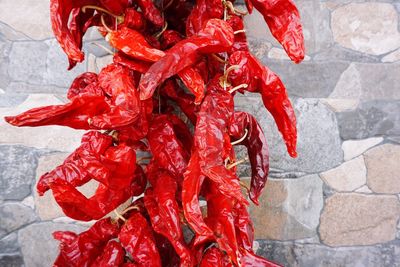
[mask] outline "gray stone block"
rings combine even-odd
[[[348,63],[339,61],[323,62],[303,62],[298,65],[288,61],[282,61],[270,60],[263,56],[262,62],[272,70],[279,76],[280,76],[287,89],[290,96],[295,97],[318,98],[323,98],[328,97],[335,87],[336,84],[344,70],[346,70],[349,65]]]
[[[237,110],[246,111],[255,116],[262,127],[267,138],[270,150],[270,165],[274,172],[284,172],[286,178],[299,176],[298,172],[311,173],[315,173],[330,169],[340,164],[343,159],[343,153],[340,146],[341,143],[335,114],[319,101],[315,99],[296,99],[293,103],[297,117],[298,139],[298,157],[294,159],[288,156],[284,143],[271,116],[264,107],[259,96],[255,94],[246,96],[239,96],[235,98]],[[276,176],[271,172],[271,177],[278,177],[283,176],[278,173]],[[250,172],[241,174],[249,176]],[[243,154],[237,157],[242,158]]]
[[[392,135],[396,136],[400,135],[400,101],[382,100],[378,100],[374,101],[362,102],[357,109],[353,111],[343,112],[337,114],[340,132],[341,137],[346,140],[349,139],[361,139],[383,135]]]
[[[14,254],[19,252],[19,244],[17,238],[17,233],[15,232],[12,233],[0,239],[0,254]]]
[[[371,55],[369,55],[356,51],[340,47],[340,46],[335,45],[318,53],[313,56],[314,61],[331,61],[332,59],[340,61],[362,62],[369,63],[376,63],[380,62],[380,61],[379,57]]]
[[[10,56],[9,73],[10,76],[13,81],[22,81],[31,84],[38,84],[38,85],[43,83],[43,76],[46,70],[46,58],[47,52],[49,48],[45,43],[41,42],[36,42],[28,41],[26,42],[17,42],[13,43],[13,44]]]
[[[6,254],[4,255],[0,254],[0,266],[5,267],[20,267],[24,266],[24,262],[22,256],[19,254]]]
[[[32,209],[21,204],[17,203],[5,203],[0,206],[0,237],[2,237],[13,231],[18,229],[25,225],[26,225],[35,221],[37,217]]]
[[[37,165],[37,151],[23,146],[18,146],[2,145],[0,148],[0,158],[2,159],[0,162],[0,199],[7,200],[19,200],[24,198],[30,194],[31,190],[31,186],[35,179],[35,172]]]
[[[374,267],[378,266],[383,267],[390,267],[399,266],[400,247],[400,242],[396,241],[381,245],[373,246],[351,247],[335,248],[314,244],[302,244],[291,242],[284,242],[259,240],[260,247],[256,253],[260,255],[283,265],[293,267],[326,267],[351,266]]]

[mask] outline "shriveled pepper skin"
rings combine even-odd
[[[216,247],[211,247],[211,248],[207,250],[201,260],[200,267],[233,267],[234,265],[230,262],[228,257],[219,249]]]
[[[156,248],[153,232],[150,226],[145,218],[141,214],[136,212],[132,214],[130,218],[126,221],[121,230],[118,236],[125,250],[129,252],[132,256],[135,266],[145,267],[152,266],[157,267],[161,267],[161,261],[160,256]]]
[[[295,113],[287,94],[286,89],[279,77],[276,74],[266,67],[260,64],[256,58],[249,52],[245,51],[238,51],[230,55],[229,62],[232,66],[237,64],[238,68],[230,72],[229,79],[234,86],[242,84],[246,84],[250,85],[245,89],[251,92],[258,92],[261,94],[264,105],[273,117],[285,141],[288,152],[291,157],[296,157],[297,155],[296,149],[297,141],[297,137],[296,118]]]
[[[96,73],[90,72],[85,72],[74,79],[67,93],[67,98],[71,100],[75,97],[78,96],[85,94],[99,95],[103,95],[103,91],[97,86],[90,86],[88,85],[95,84],[96,84],[98,80],[97,77],[98,77]],[[96,90],[97,91],[92,91],[92,90]],[[91,90],[88,89],[93,89]]]
[[[208,54],[228,51],[232,45],[234,40],[234,36],[232,28],[227,23],[222,20],[216,19],[211,19],[206,24],[197,34],[178,43],[169,50],[164,57],[150,67],[148,71],[141,79],[139,88],[140,90],[140,99],[146,99],[151,98],[155,90],[158,85],[170,77],[191,66],[197,62],[200,58],[200,54]]]
[[[239,139],[247,133],[246,137],[240,144],[246,145],[248,152],[248,156],[250,161],[252,174],[251,177],[249,197],[258,206],[258,199],[262,192],[267,181],[269,170],[269,154],[267,142],[261,127],[253,116],[245,112],[240,112],[236,111],[234,115],[234,122],[230,126],[230,131],[232,135],[236,140]]]
[[[254,6],[263,16],[273,35],[281,44],[290,58],[296,63],[301,62],[305,57],[304,39],[299,12],[297,8],[292,0],[276,0],[272,1],[268,0],[250,0]]]
[[[60,253],[53,265],[55,267],[64,267],[71,266],[75,267],[90,266],[103,251],[103,249],[110,240],[118,235],[119,229],[118,225],[112,222],[109,217],[98,221],[88,230],[78,235],[72,232],[68,232],[58,231],[53,233],[54,238],[60,241]]]
[[[125,253],[125,252],[120,243],[114,240],[110,240],[104,248],[103,252],[96,260],[92,265],[94,267],[113,267],[122,265],[124,261]]]

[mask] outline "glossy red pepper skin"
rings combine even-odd
[[[180,266],[194,266],[190,250],[187,247],[184,241],[183,234],[181,227],[179,211],[179,207],[175,197],[178,187],[176,180],[172,176],[165,172],[160,172],[157,178],[149,180],[152,180],[156,182],[149,188],[145,191],[144,201],[146,208],[149,214],[154,231],[166,237],[170,241],[180,258]]]
[[[296,63],[300,63],[305,57],[304,39],[299,12],[297,8],[292,0],[277,0],[273,1],[265,0],[250,0],[254,6],[263,16],[273,35],[283,47],[290,58]]]
[[[252,171],[251,177],[249,197],[258,206],[258,199],[262,192],[268,179],[269,167],[269,154],[267,142],[261,127],[253,116],[245,112],[235,112],[234,117],[234,121],[230,126],[230,131],[235,140],[239,139],[247,133],[246,138],[239,144],[246,146],[247,149]]]
[[[152,0],[135,0],[135,1],[139,6],[142,11],[145,18],[153,24],[158,27],[163,27],[165,23],[164,19],[160,12]]]
[[[110,240],[118,235],[119,229],[118,225],[112,222],[108,217],[97,222],[88,230],[79,234],[79,235],[72,232],[68,232],[58,231],[53,233],[54,238],[60,241],[60,253],[53,265],[55,267],[68,267],[66,266],[76,267],[91,266],[99,255],[103,252],[103,249]]]
[[[297,139],[296,116],[293,108],[287,94],[286,89],[278,76],[266,67],[260,64],[256,58],[248,52],[244,51],[238,51],[230,55],[229,62],[232,65],[239,65],[237,69],[230,72],[229,79],[234,86],[241,84],[246,84],[250,85],[245,89],[251,92],[257,92],[261,93],[262,98],[264,105],[273,117],[285,141],[288,152],[291,157],[296,157],[297,155],[296,149]]]
[[[216,247],[211,247],[206,251],[201,260],[200,267],[233,267],[234,265],[230,262],[228,257],[219,249]]]
[[[100,95],[104,95],[102,90],[97,86],[88,86],[91,85],[97,84],[98,78],[97,80],[98,75],[96,73],[90,72],[85,72],[74,79],[67,93],[67,98],[71,100],[75,97],[78,96],[85,94]]]
[[[152,229],[145,218],[140,213],[136,212],[132,213],[131,217],[124,223],[118,236],[121,243],[127,252],[131,254],[134,262],[134,266],[146,267],[148,266],[161,267],[161,261],[160,256],[157,250]]]
[[[113,57],[113,62],[121,65],[133,71],[134,71],[138,72],[142,74],[147,72],[151,65],[151,63],[144,61],[136,60],[132,58],[130,58],[123,53],[119,51],[120,52],[115,53]]]
[[[239,31],[245,30],[245,27],[243,19],[241,16],[231,14],[228,20],[227,21],[234,31],[235,33],[236,31],[234,43],[230,52],[231,53],[235,52],[236,51],[247,51],[249,50],[246,37],[245,32],[236,32]]]
[[[206,24],[202,30],[195,35],[184,40],[178,43],[169,50],[164,57],[152,65],[146,74],[141,79],[139,87],[140,93],[140,97],[142,100],[151,98],[157,86],[172,76],[193,65],[201,58],[201,54],[207,54],[223,52],[229,50],[232,45],[234,40],[234,36],[232,28],[227,23],[222,20],[216,19],[211,19]]]
[[[223,4],[222,6],[222,1],[210,0],[197,0],[196,3],[189,16],[186,23],[186,35],[191,36],[199,32],[203,28],[205,23],[210,19],[215,18],[221,19],[223,15],[224,9]]]
[[[50,0],[50,17],[53,31],[56,38],[67,55],[70,61],[70,69],[78,62],[82,62],[84,58],[84,54],[81,50],[82,41],[81,38],[84,33],[82,29],[83,24],[92,16],[87,14],[86,13],[85,19],[79,23],[79,26],[76,22],[74,27],[70,28],[68,24],[71,12],[75,9],[76,10],[73,17],[72,21],[78,21],[75,19],[80,13],[80,8],[86,5],[97,5],[99,1],[95,0],[84,0],[80,1],[74,0]],[[93,11],[86,11],[92,14],[93,14]]]
[[[248,203],[242,195],[238,179],[234,173],[226,168],[224,164],[225,159],[229,158],[231,146],[228,132],[228,128],[232,119],[234,110],[233,103],[233,97],[228,91],[224,91],[219,84],[219,77],[217,76],[210,82],[206,96],[197,115],[197,119],[194,136],[194,148],[198,151],[200,159],[200,167],[203,174],[217,184],[220,191],[224,194],[232,197],[242,203]]]
[[[113,267],[122,265],[124,263],[125,253],[125,252],[120,243],[114,240],[110,240],[104,248],[103,252],[96,260],[92,265],[94,267]]]
[[[129,6],[129,0],[100,0],[100,2],[106,9],[110,11],[116,15],[119,15],[123,13],[125,9]]]

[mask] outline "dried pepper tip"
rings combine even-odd
[[[81,8],[82,12],[84,13],[89,9],[95,10],[99,12],[99,11],[103,13],[107,14],[117,19],[117,23],[119,24],[124,22],[125,16],[126,15],[117,15],[101,7],[93,5],[86,5]]]

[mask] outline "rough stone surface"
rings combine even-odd
[[[346,162],[339,166],[335,168],[320,174],[320,177],[333,188],[338,191],[351,191],[355,190],[360,187],[366,183],[366,169],[363,156],[360,156],[350,161]]]
[[[6,254],[4,255],[0,254],[0,266],[5,267],[19,267],[24,266],[24,261],[21,255],[19,254]]]
[[[399,163],[400,155],[400,146],[391,144],[385,144],[374,148],[370,150],[365,153],[365,159],[368,170],[367,183],[369,187],[373,191],[377,193],[387,193],[391,194],[400,193],[400,167]]]
[[[388,100],[375,100],[361,103],[356,110],[352,111],[337,113],[337,118],[341,136],[344,140],[353,139],[363,139],[376,136],[387,135],[400,135],[400,117],[398,116],[400,108],[400,101]]]
[[[47,69],[43,76],[45,84],[55,85],[61,87],[69,87],[74,78],[80,74],[85,71],[85,65],[82,63],[78,63],[72,70],[68,71],[67,70],[69,64],[67,58],[67,57],[56,40],[53,39],[46,42],[48,44],[49,48],[47,55],[46,63]]]
[[[11,0],[2,0],[1,2],[0,17],[2,22],[6,23],[17,31],[18,31],[33,39],[39,40],[48,38],[52,37],[52,33],[50,21],[49,16],[49,0],[38,0],[22,1],[16,6],[15,1]]]
[[[36,211],[39,216],[42,220],[50,220],[56,218],[65,216],[62,210],[58,205],[55,200],[51,192],[52,191],[47,191],[43,196],[39,196],[35,189],[34,197],[35,201]],[[62,163],[69,154],[67,153],[58,153],[44,156],[39,158],[38,166],[36,172],[36,183],[43,174],[52,170],[56,167],[62,164]],[[93,195],[94,192],[97,187],[98,183],[94,181],[92,181],[83,186],[79,187],[79,191],[83,193],[84,195],[89,196]]]
[[[343,61],[358,62],[375,63],[379,63],[380,61],[379,56],[369,55],[353,50],[344,48],[338,45],[335,45],[318,53],[313,56],[313,60],[318,61],[330,61],[333,59]]]
[[[375,146],[383,141],[383,137],[373,137],[375,138],[370,138],[362,140],[349,140],[342,143],[342,149],[344,153],[344,160],[347,161],[362,154],[370,148]]]
[[[63,224],[47,222],[43,222],[36,224],[31,225],[19,231],[18,235],[18,239],[20,243],[21,247],[22,254],[24,258],[25,264],[26,267],[34,267],[51,266],[55,259],[58,254],[58,250],[56,249],[58,246],[58,241],[53,239],[52,234],[55,231],[69,231],[80,232],[86,229],[81,226],[69,224]],[[36,249],[31,249],[34,247]]]
[[[365,194],[373,193],[367,185],[365,185],[359,188],[360,189],[355,190],[355,192],[360,193],[367,193]]]
[[[321,102],[329,107],[332,111],[336,112],[340,112],[351,111],[356,109],[359,103],[359,100],[357,99],[337,99],[323,98],[325,99],[321,99]]]
[[[393,5],[382,3],[353,3],[338,8],[333,12],[331,22],[333,35],[336,42],[345,47],[359,51],[375,55],[380,55],[392,51],[400,46],[400,34],[398,31],[398,15]]]
[[[348,63],[338,61],[334,62],[304,62],[298,65],[288,62],[272,60],[269,60],[264,56],[261,61],[269,67],[280,76],[287,89],[290,96],[302,97],[321,98],[328,97],[334,89],[341,74],[349,67]]]
[[[32,84],[38,85],[43,83],[43,75],[46,71],[46,63],[44,59],[46,59],[46,55],[49,48],[45,43],[37,42],[31,42],[17,42],[13,44],[10,56],[10,60],[8,72],[9,72],[11,78],[15,81],[23,81]]]
[[[272,168],[292,173],[299,172],[306,172],[308,173],[325,171],[340,164],[343,158],[340,146],[340,142],[336,120],[333,112],[319,101],[314,99],[296,99],[293,103],[297,117],[298,139],[297,145],[298,157],[294,159],[287,155],[285,146],[280,134],[277,130],[275,123],[272,118],[267,112],[259,96],[249,95],[245,97],[236,97],[236,103],[237,110],[241,110],[249,112],[254,115],[262,126],[270,148],[270,163]]]
[[[383,62],[387,63],[400,61],[400,49],[397,50],[389,54],[382,58],[382,62]]]
[[[3,237],[9,233],[23,226],[33,222],[36,220],[36,216],[33,210],[25,206],[18,203],[5,203],[0,206],[0,237]]]
[[[391,241],[395,238],[397,222],[400,216],[400,202],[396,196],[376,195],[369,195],[353,193],[339,193],[327,198],[324,209],[321,215],[321,220],[319,230],[321,241],[325,244],[332,246],[369,245]]]
[[[22,146],[15,146],[1,145],[0,148],[0,199],[5,200],[19,200],[24,198],[30,194],[31,190],[31,184],[33,183],[35,175],[35,171],[37,164],[37,153],[35,150]]]
[[[280,240],[297,239],[316,236],[316,228],[319,222],[319,215],[322,208],[322,183],[316,174],[297,179],[283,180],[274,180],[270,179],[267,183],[265,191],[260,200],[260,207],[251,206],[250,213],[254,223],[255,229],[255,237],[261,239],[276,239]]]
[[[31,127],[24,127],[18,128],[10,125],[3,120],[0,120],[0,143],[19,144],[31,147],[49,149],[61,151],[72,151],[79,146],[81,137],[85,131],[75,130],[67,127],[55,126]],[[5,116],[16,115],[29,109],[46,105],[59,104],[63,102],[53,95],[49,95],[35,94],[36,95],[31,95],[20,105],[16,107],[0,108],[0,116],[1,118]]]
[[[384,245],[371,246],[355,247],[333,248],[326,246],[314,244],[302,244],[291,242],[267,241],[259,240],[260,247],[256,253],[278,263],[293,267],[332,267],[345,266],[374,267],[378,266],[385,267],[390,267],[399,266],[399,250],[400,244],[398,240]]]
[[[8,57],[10,53],[12,44],[11,42],[5,39],[0,35],[0,88],[6,88],[6,87],[10,81],[10,79],[8,71],[9,65],[9,61]]]
[[[354,63],[352,63],[341,75],[333,91],[328,98],[344,99],[359,100],[361,95],[361,76]]]
[[[19,245],[16,232],[14,232],[0,239],[0,254],[14,254],[19,252]]]

